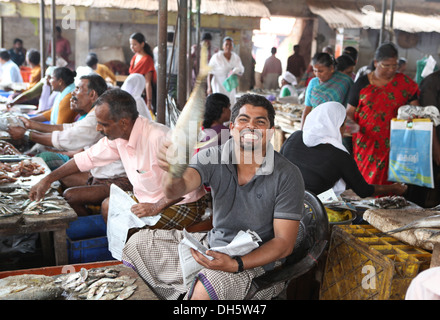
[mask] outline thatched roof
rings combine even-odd
[[[218,14],[228,16],[257,17],[270,17],[270,13],[266,6],[259,0],[201,0],[200,11],[202,15],[209,15]],[[154,12],[159,10],[159,0],[80,0],[56,0],[56,6],[79,6],[97,8],[133,9],[137,9]],[[178,0],[168,0],[168,11],[178,12]],[[41,0],[0,0],[0,2],[18,2],[30,4],[39,4]],[[192,0],[192,10],[195,11],[196,5],[196,1]],[[50,6],[52,1],[46,0],[46,6]]]
[[[310,10],[315,14],[321,16],[331,28],[363,28],[380,29],[382,21],[382,11],[371,5],[360,6],[358,2],[336,1],[331,1],[308,0],[307,2]],[[393,29],[404,31],[411,33],[424,32],[440,32],[440,18],[438,10],[433,10],[428,13],[422,9],[414,10],[409,10],[408,6],[404,8],[396,8],[393,15]],[[391,13],[388,8],[386,18],[386,25],[389,25]]]

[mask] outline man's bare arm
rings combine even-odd
[[[46,192],[50,187],[52,183],[65,177],[80,172],[80,171],[76,164],[73,158],[66,163],[55,170],[45,177],[38,183],[32,187],[29,193],[29,198],[32,200],[39,200],[43,199]]]
[[[26,119],[22,119],[27,129],[30,129],[44,133],[47,133],[55,131],[62,131],[63,129],[63,125],[61,124],[49,124],[30,120]]]

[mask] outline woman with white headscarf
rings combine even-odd
[[[326,102],[314,108],[307,117],[302,131],[295,131],[285,142],[279,152],[299,168],[303,176],[306,190],[319,194],[332,188],[338,196],[347,188],[351,189],[362,198],[371,196],[392,194],[401,195],[406,192],[408,186],[398,183],[387,185],[371,185],[367,183],[361,174],[354,160],[342,143],[342,134],[345,128],[346,111],[343,105],[337,102]]]
[[[150,111],[147,106],[144,99],[141,96],[145,87],[145,78],[142,74],[133,73],[128,76],[122,85],[121,89],[131,94],[136,101],[138,111],[140,115],[152,120],[152,116]]]

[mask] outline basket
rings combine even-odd
[[[320,292],[320,300],[403,300],[410,282],[420,272],[429,268],[432,253],[406,244],[390,236],[382,236],[379,230],[369,225],[340,225],[333,228],[326,266]]]

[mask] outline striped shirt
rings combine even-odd
[[[332,101],[338,102],[346,106],[348,97],[348,94],[353,83],[353,80],[349,76],[337,71],[335,71],[330,79],[326,82],[320,83],[318,77],[313,78],[309,83],[307,87],[305,101],[305,105],[314,108],[319,105],[325,102]]]

